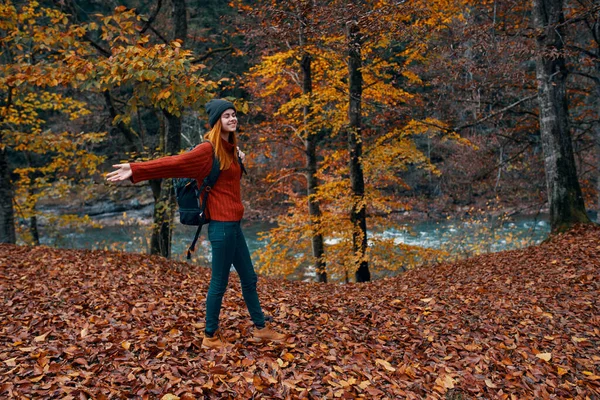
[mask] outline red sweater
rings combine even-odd
[[[195,178],[201,184],[204,179],[210,172],[212,165],[213,149],[211,144],[206,142],[199,145],[191,151],[179,155],[169,156],[145,162],[131,163],[132,175],[132,182],[136,183],[144,180],[164,178]],[[241,199],[241,191],[240,187],[241,171],[239,163],[233,161],[229,168],[221,171],[216,183],[212,189],[207,201],[207,215],[211,220],[222,221],[239,221],[243,218],[244,209]],[[226,149],[233,155],[235,150],[233,145],[223,140]]]

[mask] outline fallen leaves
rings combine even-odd
[[[205,398],[460,398],[594,398],[600,396],[600,319],[598,311],[599,279],[600,264],[600,228],[587,228],[561,235],[538,247],[472,258],[459,263],[410,271],[402,275],[365,284],[319,284],[262,279],[258,285],[261,302],[277,328],[292,334],[292,338],[279,345],[252,342],[252,328],[235,274],[223,303],[221,330],[233,346],[227,353],[201,349],[206,291],[209,280],[208,269],[142,255],[0,245],[0,267],[2,302],[0,310],[0,397],[87,399],[139,398],[143,399],[186,400]]]

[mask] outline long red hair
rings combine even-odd
[[[231,153],[226,150],[222,142],[221,136],[222,130],[222,124],[220,118],[211,130],[206,134],[205,134],[204,138],[212,143],[216,157],[218,158],[220,165],[220,170],[225,170],[230,167],[232,162],[237,163],[237,157],[233,156]],[[234,155],[237,148],[237,139],[234,131],[229,133],[229,143],[233,144],[234,148]]]

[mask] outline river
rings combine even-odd
[[[383,236],[393,238],[395,242],[438,249],[444,247],[468,253],[470,248],[482,249],[482,242],[485,252],[493,252],[511,249],[539,243],[547,237],[550,231],[546,216],[537,218],[522,216],[503,223],[477,223],[461,221],[427,221],[409,225],[402,225],[397,228],[383,232]],[[63,248],[88,249],[103,249],[142,253],[147,252],[151,226],[130,221],[119,225],[106,226],[102,228],[87,228],[82,231],[57,231],[53,235],[45,234],[42,227],[42,244]],[[173,258],[183,260],[187,249],[195,233],[195,227],[181,225],[177,223],[174,232],[172,250]],[[267,231],[275,225],[258,222],[244,222],[243,227],[251,253],[259,252],[264,244],[259,238],[259,233]],[[195,254],[197,258],[206,261],[210,260],[210,248],[206,236],[207,226],[204,226],[198,248]],[[335,242],[336,238],[327,238],[328,243]]]

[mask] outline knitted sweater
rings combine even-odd
[[[200,184],[210,172],[212,165],[213,149],[211,143],[202,143],[191,151],[177,155],[164,157],[154,160],[143,162],[131,163],[132,177],[133,184],[145,180],[164,178],[192,178],[197,180]],[[244,209],[241,199],[240,181],[241,177],[241,168],[238,162],[232,162],[229,168],[221,171],[218,179],[211,191],[207,203],[207,218],[218,221],[239,221],[243,218]],[[234,155],[234,146],[223,140],[226,150]]]

